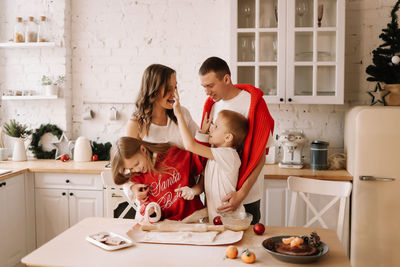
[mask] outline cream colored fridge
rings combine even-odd
[[[353,186],[351,212],[351,234],[350,259],[353,267],[400,266],[400,107],[377,107],[359,106],[351,109],[347,112],[345,122],[345,151],[348,157],[347,164],[347,169],[353,176]]]

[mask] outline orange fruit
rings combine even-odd
[[[294,237],[291,237],[287,238],[282,238],[282,243],[286,245],[290,244],[293,239],[294,241]]]
[[[255,254],[249,250],[247,249],[243,251],[241,255],[241,260],[246,263],[249,264],[251,264],[255,262],[256,258]]]
[[[235,259],[237,257],[238,253],[238,249],[234,246],[230,245],[232,246],[228,246],[225,253],[226,253],[226,257],[230,259]]]

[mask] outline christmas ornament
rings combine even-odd
[[[382,89],[379,83],[377,83],[377,84],[374,91],[369,91],[368,93],[372,98],[372,100],[370,106],[372,106],[378,103],[382,103],[385,105],[386,105],[385,100],[384,98],[391,92],[387,91],[382,90]],[[383,94],[381,93],[384,92]]]
[[[50,151],[43,151],[42,145],[39,145],[40,140],[43,135],[47,133],[50,133],[54,135],[55,135],[59,140],[62,135],[63,131],[55,125],[49,124],[41,124],[39,128],[35,130],[33,134],[32,135],[32,139],[31,144],[29,148],[38,160],[39,159],[55,159],[56,149],[54,149]]]
[[[398,65],[400,62],[400,57],[398,56],[393,56],[391,60],[394,65]]]
[[[71,143],[64,133],[62,133],[61,137],[55,142],[51,143],[56,147],[55,158],[55,159],[59,159],[61,156],[66,154],[67,155],[71,158],[71,148],[70,150]]]

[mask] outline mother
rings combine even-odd
[[[145,141],[155,143],[169,143],[180,148],[184,147],[175,116],[173,111],[174,97],[174,92],[177,87],[176,71],[162,64],[152,64],[146,68],[143,75],[139,94],[135,104],[137,108],[128,122],[127,129],[127,136],[135,138],[139,138]],[[138,200],[146,198],[145,189],[148,185],[140,184],[129,184],[123,185],[130,198],[136,197]],[[198,129],[197,125],[193,120],[189,112],[186,108],[182,107],[182,113],[193,137]]]

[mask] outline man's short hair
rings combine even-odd
[[[228,64],[222,59],[218,57],[210,57],[204,61],[199,70],[199,74],[203,76],[211,72],[215,72],[218,79],[223,79],[223,77],[227,74],[231,75],[231,73]]]

